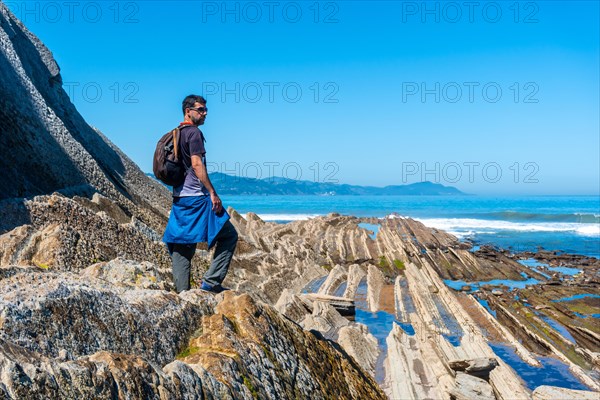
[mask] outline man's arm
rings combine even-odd
[[[220,213],[222,209],[222,203],[213,186],[210,180],[205,166],[202,162],[201,157],[197,155],[192,155],[191,157],[192,167],[195,174],[209,192],[213,206],[212,208],[215,212]]]

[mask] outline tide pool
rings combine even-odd
[[[530,259],[519,260],[517,261],[521,264],[528,267],[548,267],[548,264],[542,263],[532,258],[528,258]]]
[[[580,318],[586,318],[590,317],[595,318],[600,318],[600,313],[596,313],[588,315],[584,315],[577,312],[574,312],[574,314]]]
[[[410,336],[414,336],[415,335],[415,331],[413,326],[409,323],[397,321],[394,322],[399,325],[404,332]]]
[[[355,298],[355,321],[366,325],[370,333],[377,339],[378,347],[380,352],[376,362],[375,373],[375,380],[380,383],[385,382],[385,373],[384,362],[387,355],[387,344],[386,339],[393,328],[393,325],[396,320],[395,316],[384,311],[380,311],[372,312],[368,309],[367,296],[368,287],[366,278],[363,278],[357,288]]]
[[[564,267],[548,267],[549,270],[562,273],[563,274],[572,276],[582,272],[582,271],[576,268]]]
[[[476,297],[477,301],[492,315],[495,317],[497,317],[497,315],[495,311],[491,309],[487,300]]]
[[[534,367],[526,363],[518,356],[513,348],[507,345],[496,343],[489,343],[494,352],[516,371],[523,380],[529,389],[533,390],[537,387],[543,385],[550,385],[579,390],[589,390],[589,388],[577,379],[570,371],[568,366],[555,358],[547,357],[539,357],[538,359],[542,365],[541,367]]]
[[[555,330],[559,333],[566,339],[576,345],[576,341],[567,329],[562,325],[556,321],[549,317],[545,315],[538,312],[535,312],[535,314],[548,324]]]
[[[300,292],[304,294],[309,293],[316,293],[325,281],[327,277],[327,275],[323,276],[315,279],[308,284],[308,285]]]
[[[552,277],[535,267],[543,267],[550,271],[558,272],[566,275],[573,276],[582,272],[582,270],[575,268],[561,266],[557,267],[551,267],[544,263],[538,262],[537,260],[530,258],[531,259],[518,260],[519,263],[530,268],[532,270],[540,274],[548,279]]]
[[[585,293],[583,294],[579,294],[568,297],[565,297],[560,299],[552,300],[552,302],[565,302],[586,298],[600,298],[600,295],[596,294],[593,294]]]
[[[444,283],[449,287],[455,290],[459,291],[465,286],[471,286],[472,290],[478,289],[482,286],[486,285],[493,286],[505,286],[511,289],[524,289],[526,286],[538,284],[540,281],[533,278],[529,278],[521,281],[513,280],[498,279],[487,281],[470,282],[466,282],[462,280],[444,280]]]
[[[369,233],[369,237],[373,240],[375,240],[380,228],[380,225],[365,223],[359,223],[358,225],[359,227],[367,230],[372,232],[374,233]]]

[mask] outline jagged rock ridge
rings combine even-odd
[[[49,50],[0,2],[0,129],[0,147],[4,150],[0,159],[0,199],[17,199],[60,191],[71,195],[78,194],[90,197],[95,191],[114,201],[130,219],[133,215],[147,225],[157,228],[164,223],[169,207],[168,193],[162,185],[146,176],[137,166],[102,134],[87,124],[71,102],[62,87],[60,69]],[[26,219],[26,213],[16,214],[17,209],[12,208],[12,218],[3,218],[0,222],[0,232],[13,228],[17,218]]]

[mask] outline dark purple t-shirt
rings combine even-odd
[[[208,191],[202,183],[197,177],[191,165],[191,156],[194,155],[201,157],[203,164],[206,166],[204,139],[202,132],[195,126],[186,126],[180,129],[180,145],[181,159],[187,171],[185,180],[182,185],[173,188],[173,197],[179,197],[198,196],[209,195]]]

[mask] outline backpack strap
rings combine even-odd
[[[179,155],[180,135],[181,129],[187,126],[192,126],[192,124],[187,122],[188,121],[183,121],[185,122],[180,123],[178,127],[174,128],[172,131],[173,136],[174,154],[177,161],[181,161],[183,164],[183,161],[179,159]],[[191,162],[189,168],[185,168],[184,175],[187,175],[190,169],[192,169]]]
[[[173,149],[175,157],[176,160],[179,161],[179,152],[180,132],[180,126],[172,130],[173,139],[173,143],[174,149]]]

